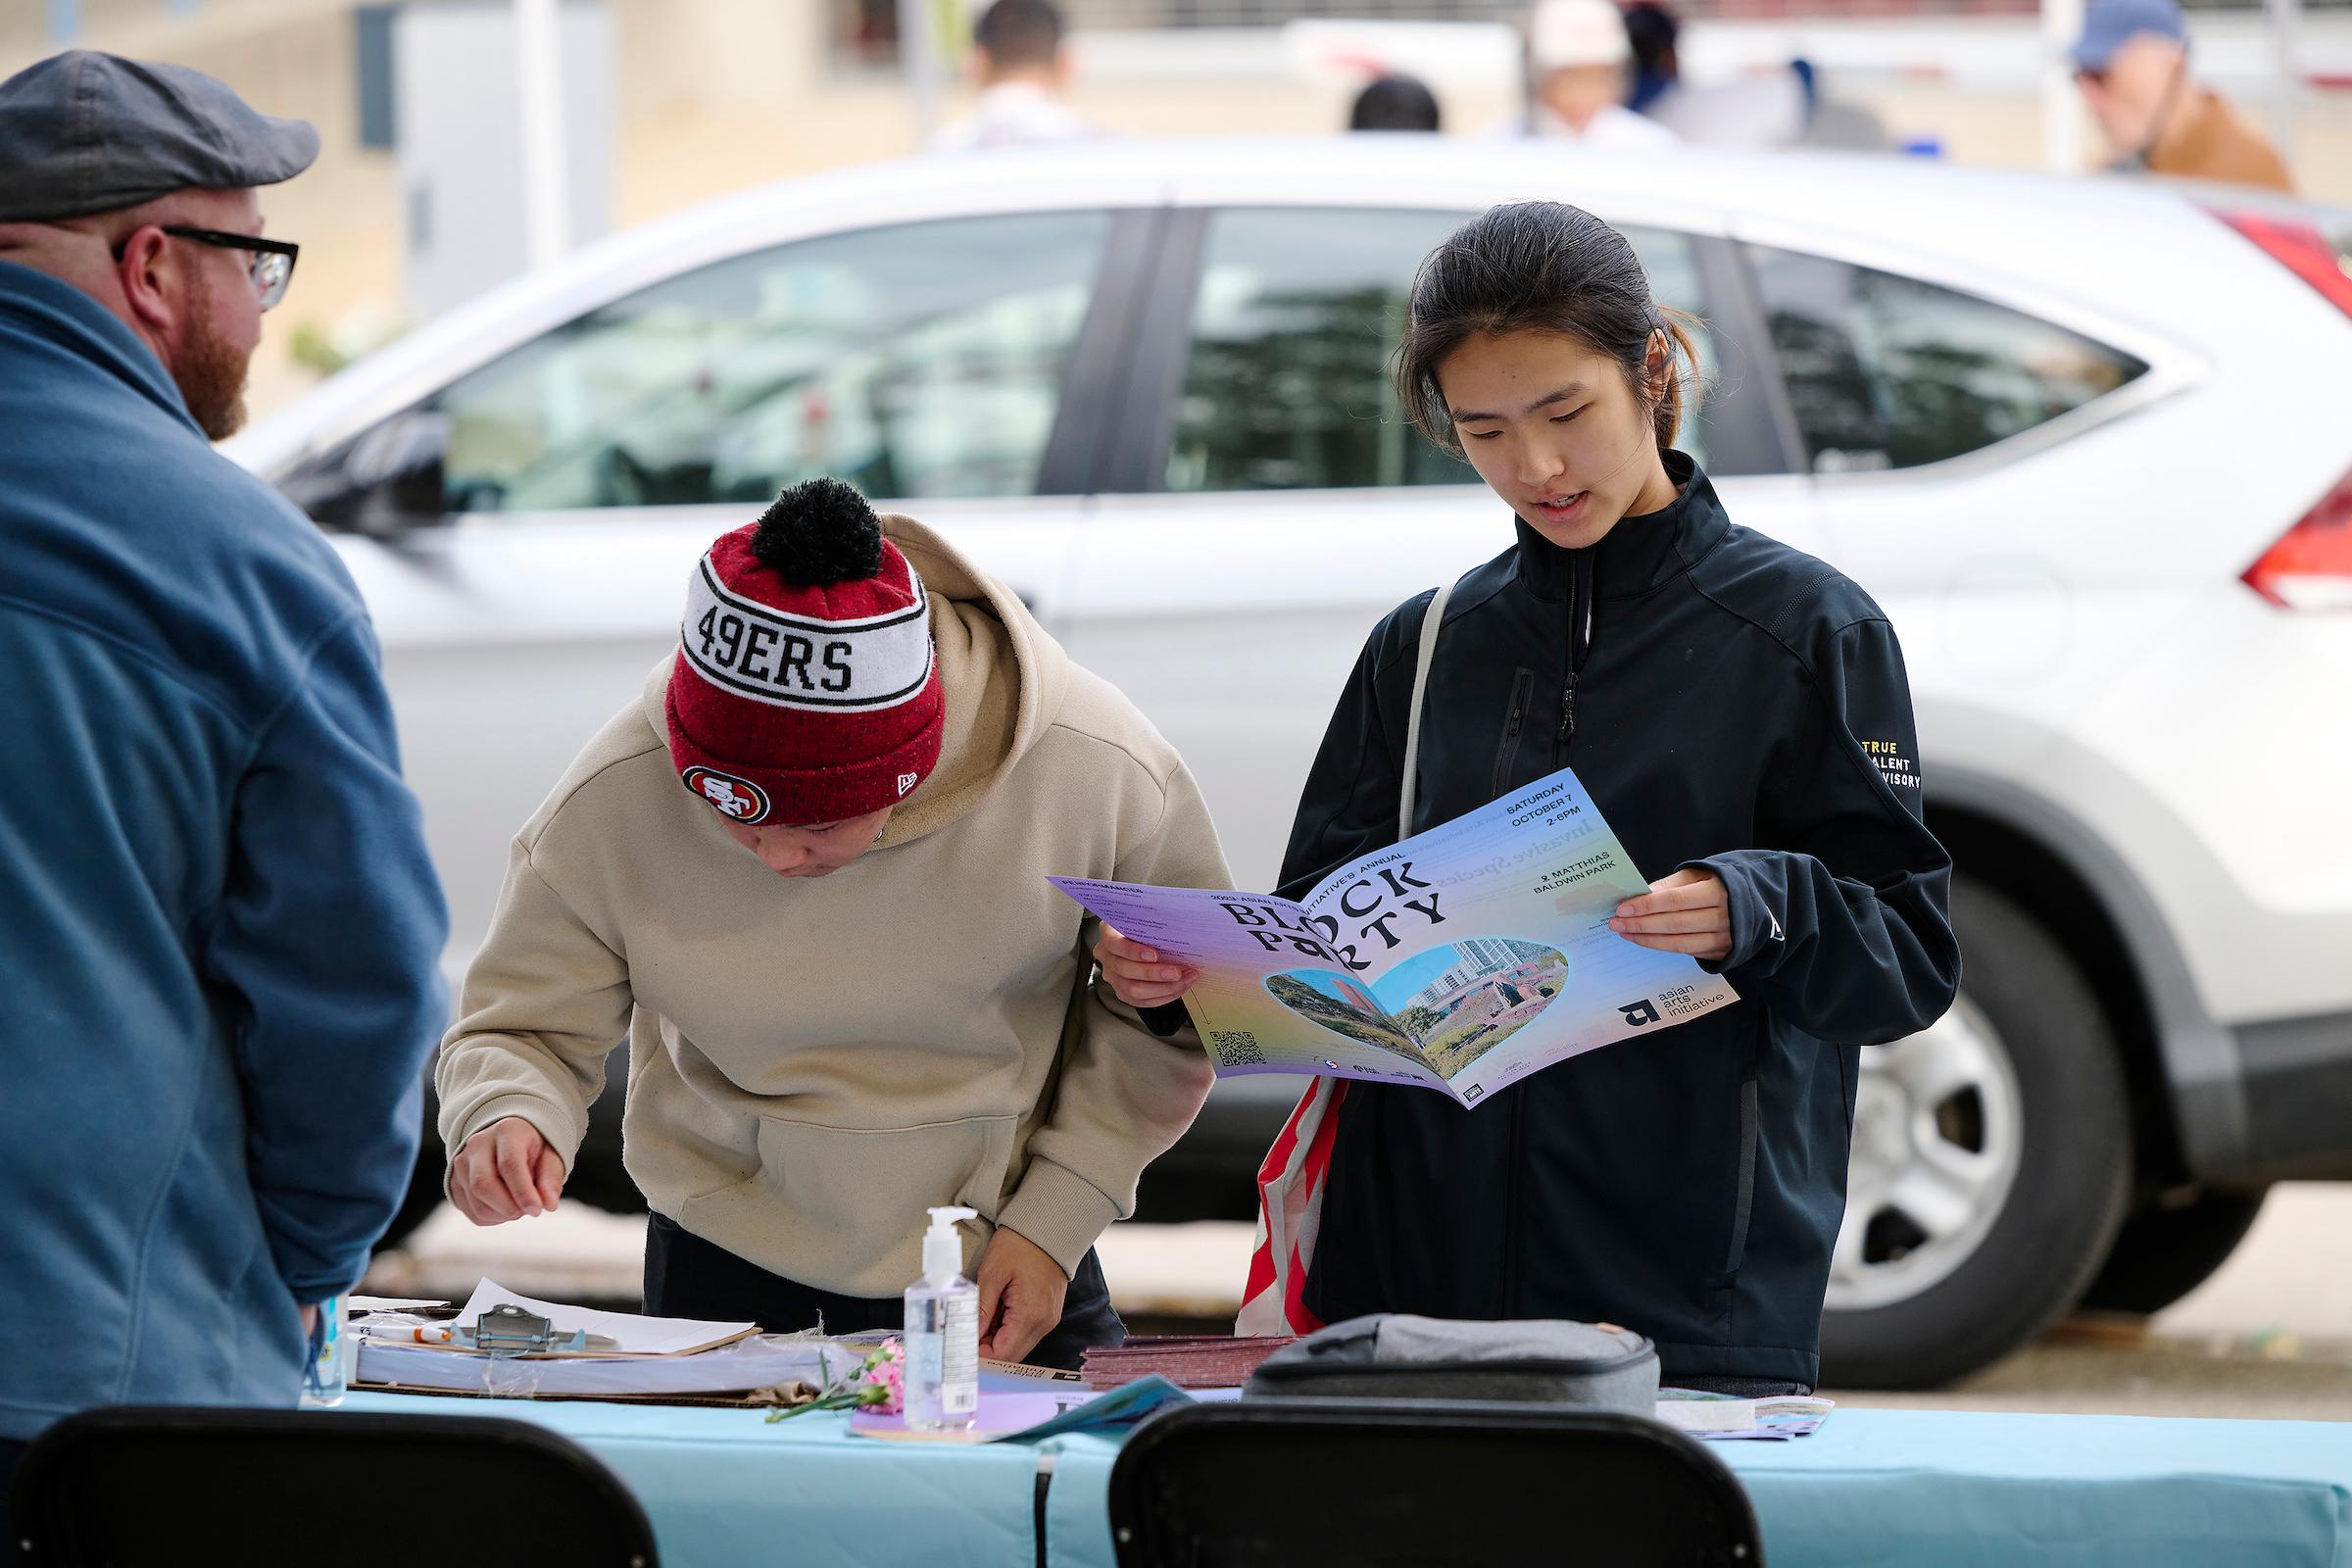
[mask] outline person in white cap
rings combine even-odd
[[[1539,0],[1528,20],[1529,109],[1523,127],[1526,134],[1568,138],[1597,149],[1650,151],[1677,145],[1678,137],[1655,122],[1624,107],[1632,50],[1623,15],[1610,0]]]

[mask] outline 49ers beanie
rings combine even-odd
[[[720,536],[693,571],[666,705],[669,753],[684,786],[732,821],[811,825],[845,820],[893,806],[913,792],[938,762],[943,727],[943,702],[925,588],[909,563],[884,535],[872,508],[848,484],[827,477],[788,488],[758,521]]]

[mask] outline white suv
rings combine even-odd
[[[1932,822],[1957,858],[1964,1000],[1935,1030],[1864,1055],[1846,1218],[1836,1258],[1824,1375],[1842,1382],[1935,1382],[1989,1360],[2082,1298],[2152,1309],[2217,1267],[2276,1176],[2352,1174],[2352,431],[2335,376],[2352,356],[2351,225],[2312,209],[2150,185],[1996,175],[1892,160],[1582,157],[1555,147],[1374,136],[1344,142],[1155,144],[872,168],[750,193],[628,233],[414,334],[232,445],[332,530],[374,612],[409,761],[454,909],[453,972],[483,934],[513,830],[669,642],[691,560],[789,482],[832,472],[940,527],[1024,595],[1076,658],[1126,689],[1189,759],[1246,883],[1270,882],[1307,761],[1361,637],[1387,609],[1505,546],[1501,507],[1396,420],[1383,373],[1413,266],[1459,220],[1493,202],[1536,195],[1584,204],[1631,233],[1664,301],[1702,316],[1711,392],[1686,436],[1737,520],[1829,559],[1881,600],[1907,647]],[[1296,1083],[1229,1082],[1154,1182],[1163,1213],[1188,1174],[1239,1195]],[[625,1203],[614,1116],[602,1115],[576,1189]]]

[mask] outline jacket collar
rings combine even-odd
[[[202,437],[182,396],[160,360],[131,330],[82,290],[36,269],[0,260],[0,337],[17,331],[54,346],[104,373],[114,376]]]
[[[1671,449],[1662,455],[1667,473],[1681,490],[1676,500],[1665,510],[1623,517],[1598,543],[1579,552],[1554,545],[1523,519],[1516,519],[1518,575],[1541,600],[1562,600],[1578,556],[1592,557],[1597,593],[1604,599],[1630,598],[1647,592],[1686,569],[1715,545],[1729,529],[1729,519],[1710,484],[1690,456]]]

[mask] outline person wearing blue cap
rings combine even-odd
[[[401,779],[393,723],[366,607],[334,549],[292,505],[210,446],[236,425],[262,317],[287,290],[297,247],[265,234],[258,191],[307,169],[319,145],[310,124],[259,115],[220,81],[186,69],[74,50],[0,81],[0,1317],[23,1347],[0,1354],[0,1490],[29,1442],[59,1418],[98,1404],[295,1404],[317,1306],[355,1285],[409,1181],[418,1138],[423,1063],[448,1015],[438,967],[447,922],[415,801]]]
[[[2219,94],[2196,83],[2191,73],[2186,25],[2177,0],[2091,0],[2082,32],[2070,53],[2077,84],[2111,146],[2110,172],[2152,173],[2293,191],[2290,173],[2275,146]]]

